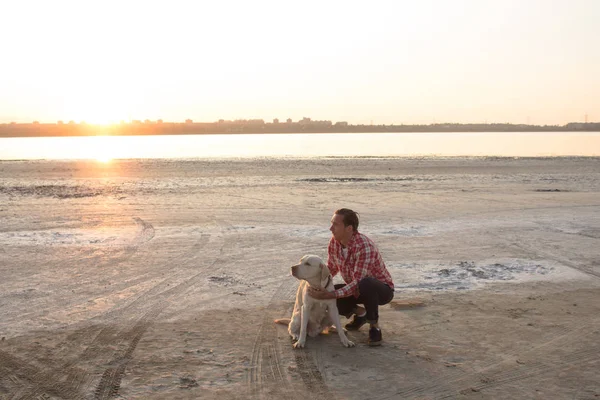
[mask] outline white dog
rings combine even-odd
[[[276,323],[285,324],[289,321],[288,331],[292,339],[296,341],[292,347],[297,348],[304,348],[307,335],[313,337],[330,328],[333,324],[343,345],[347,347],[355,347],[354,343],[348,339],[342,327],[335,299],[320,300],[312,297],[308,294],[308,286],[323,288],[328,291],[334,291],[334,285],[328,268],[318,256],[306,255],[300,259],[300,263],[291,267],[291,274],[301,281],[298,288],[292,318],[275,320]]]

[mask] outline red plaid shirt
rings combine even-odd
[[[356,231],[347,245],[347,254],[345,259],[342,255],[342,244],[332,237],[328,246],[328,267],[333,277],[339,272],[347,285],[339,289],[334,292],[337,298],[352,296],[359,297],[358,281],[366,277],[373,277],[394,289],[393,281],[375,244],[366,236]]]

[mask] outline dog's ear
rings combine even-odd
[[[321,279],[322,281],[326,279],[330,275],[330,271],[326,264],[323,262],[320,263],[321,273]]]

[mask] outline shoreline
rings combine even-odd
[[[219,136],[242,135],[328,135],[341,135],[346,134],[350,135],[369,134],[375,135],[380,134],[439,134],[443,133],[452,134],[476,134],[480,133],[497,134],[512,134],[516,133],[529,134],[535,133],[548,134],[563,134],[567,133],[580,134],[596,134],[600,133],[600,129],[595,128],[588,130],[559,129],[545,130],[521,130],[517,129],[513,130],[436,130],[419,131],[417,130],[395,131],[332,131],[328,132],[316,131],[268,132],[255,131],[241,132],[183,132],[171,133],[167,132],[153,133],[134,133],[116,134],[107,132],[83,134],[40,134],[37,132],[34,134],[8,134],[0,132],[0,139],[28,138],[87,137],[129,137],[152,136]]]
[[[0,163],[54,162],[61,163],[67,163],[71,162],[76,163],[92,163],[108,165],[111,163],[126,162],[156,162],[173,163],[180,162],[184,163],[197,162],[228,162],[278,161],[327,160],[363,160],[418,161],[506,161],[512,160],[517,161],[587,160],[600,159],[600,155],[571,155],[541,156],[481,156],[459,155],[454,156],[444,155],[439,156],[435,155],[424,155],[420,156],[416,155],[372,156],[351,156],[335,155],[325,156],[319,155],[302,157],[294,155],[289,156],[253,156],[241,157],[237,156],[225,157],[220,156],[210,157],[174,157],[170,158],[166,157],[162,158],[157,157],[147,158],[112,158],[106,161],[102,161],[92,158],[70,158],[56,159],[42,158],[20,159],[0,159]]]

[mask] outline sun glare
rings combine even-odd
[[[119,82],[122,86],[126,86],[126,82],[121,82],[115,77],[108,75],[88,85],[84,89],[80,87],[67,87],[64,102],[64,115],[66,120],[72,120],[78,123],[84,122],[93,125],[106,125],[117,124],[121,121],[130,119],[128,115],[132,110],[131,104],[127,103],[126,96],[120,96],[116,94],[115,82]]]
[[[113,160],[111,158],[107,156],[100,156],[96,158],[97,161],[103,163],[108,163]]]
[[[97,136],[92,138],[93,140],[88,150],[88,158],[93,159],[99,162],[104,163],[108,163],[114,159],[115,155],[115,151],[113,138],[109,136]]]

